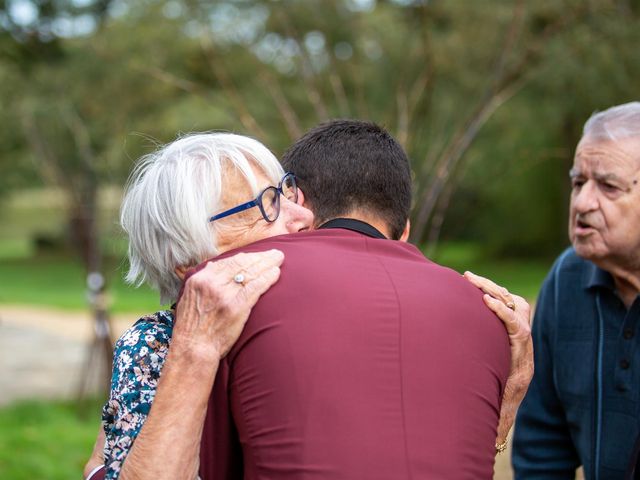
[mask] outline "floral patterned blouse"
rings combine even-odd
[[[105,452],[106,479],[114,479],[118,478],[122,464],[129,452],[135,439],[147,417],[154,399],[162,367],[168,353],[173,329],[174,310],[166,310],[141,318],[119,338],[115,346],[110,397],[103,408],[102,419],[106,435]]]

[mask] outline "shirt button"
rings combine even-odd
[[[620,367],[624,370],[628,369],[630,366],[630,362],[626,359],[622,359],[620,362]]]
[[[629,328],[625,328],[623,332],[623,338],[626,339],[631,339],[633,336],[633,330]]]

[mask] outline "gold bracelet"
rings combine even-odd
[[[507,448],[508,440],[508,438],[501,443],[500,444],[496,443],[495,446],[496,451],[496,455],[503,453]]]

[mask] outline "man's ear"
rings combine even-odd
[[[309,207],[304,205],[305,201],[305,196],[303,190],[301,190],[298,186],[297,193],[298,193],[297,198],[297,204],[302,206]]]
[[[403,242],[407,242],[410,234],[410,220],[408,219],[406,223],[405,227],[401,236],[399,240]]]
[[[193,267],[185,266],[176,266],[174,270],[176,274],[179,278],[182,282],[183,281],[185,277],[188,270]]]

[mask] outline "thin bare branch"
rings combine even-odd
[[[340,76],[337,72],[335,68],[334,62],[332,62],[332,70],[329,74],[329,80],[337,102],[340,114],[344,118],[350,117],[351,114],[349,104],[342,80]]]
[[[207,96],[207,91],[200,85],[187,79],[181,78],[167,71],[154,66],[142,66],[138,65],[133,67],[144,72],[154,78],[188,93],[201,96]]]
[[[28,108],[24,107],[20,109],[20,119],[24,136],[33,153],[31,158],[36,164],[36,170],[46,183],[57,185],[65,190],[73,197],[77,196],[77,192],[71,177],[62,169],[60,161],[42,133],[33,113]]]
[[[525,84],[527,79],[523,78],[518,83],[514,83],[495,95],[479,106],[463,129],[457,135],[442,155],[435,173],[417,204],[419,208],[413,223],[415,227],[413,241],[419,241],[433,212],[435,206],[453,170],[461,159],[483,126],[488,121],[498,108],[519,91]]]
[[[421,239],[440,196],[452,173],[482,127],[501,105],[521,89],[528,80],[527,76],[539,59],[544,46],[556,35],[565,29],[586,12],[584,7],[578,8],[571,14],[564,17],[547,27],[536,41],[529,44],[514,67],[507,68],[508,58],[513,50],[522,26],[524,2],[521,0],[516,6],[493,71],[492,80],[466,122],[462,124],[438,160],[435,172],[420,196],[416,205],[418,209],[414,217],[412,240],[417,242]],[[419,184],[424,182],[422,174],[419,179]]]
[[[341,117],[346,118],[351,116],[351,110],[347,95],[345,90],[343,81],[341,77],[334,52],[328,47],[326,51],[329,64],[328,69],[328,78],[339,113]],[[331,2],[310,2],[310,7],[314,13],[319,19],[326,15],[328,8],[336,9],[336,3],[340,3],[335,1]]]
[[[432,68],[430,66],[426,66],[419,76],[415,80],[409,92],[409,98],[408,102],[410,107],[410,116],[413,117],[421,99],[424,96],[433,74]]]
[[[396,94],[397,114],[396,137],[398,141],[406,151],[409,135],[410,119],[408,99],[406,92],[399,88],[398,92]]]
[[[60,115],[70,132],[76,146],[81,159],[85,167],[86,172],[93,176],[95,173],[95,155],[91,143],[89,131],[87,126],[76,110],[72,106],[68,106],[65,110],[61,110]]]
[[[275,79],[265,70],[260,74],[258,78],[260,82],[269,92],[282,118],[290,140],[292,142],[301,136],[303,132],[300,126],[300,121],[295,111],[287,99],[276,79]]]
[[[316,75],[313,68],[313,63],[301,41],[298,33],[287,12],[287,7],[282,7],[277,9],[277,17],[289,37],[296,43],[299,53],[298,57],[301,77],[305,85],[308,99],[314,109],[318,122],[326,121],[329,117],[328,109],[319,89],[316,82]]]
[[[83,258],[87,272],[100,272],[102,264],[102,257],[98,242],[99,238],[97,216],[97,183],[96,160],[91,141],[89,130],[86,123],[72,105],[68,105],[65,109],[60,108],[60,116],[71,136],[76,147],[81,162],[82,170],[77,183],[78,200],[72,206],[73,211],[72,224],[72,233]]]
[[[511,68],[506,70],[501,80],[501,85],[505,85],[519,78],[524,72],[528,70],[529,65],[536,63],[540,58],[544,49],[551,39],[564,31],[584,16],[590,14],[590,10],[587,4],[580,4],[571,12],[559,17],[557,21],[547,25],[535,42],[529,42],[524,52],[521,56],[519,62],[515,63]]]
[[[499,88],[499,84],[504,75],[508,60],[516,45],[518,37],[522,33],[525,4],[523,0],[518,0],[513,13],[511,21],[507,30],[506,36],[503,42],[503,46],[497,58],[496,64],[493,70],[492,82],[495,89]]]
[[[432,81],[435,73],[433,66],[433,53],[431,47],[431,41],[429,24],[430,12],[432,7],[430,3],[426,2],[419,7],[419,18],[422,24],[419,30],[422,34],[422,42],[417,52],[418,56],[413,63],[422,65],[422,69],[408,89],[408,124],[413,126],[416,120],[416,115],[419,110],[427,106],[431,99],[435,82]],[[405,142],[407,150],[409,149],[417,132],[417,128],[409,128]]]
[[[370,112],[366,96],[366,85],[365,80],[359,69],[360,68],[358,64],[354,62],[349,62],[347,68],[350,73],[350,77],[353,83],[356,103],[356,113],[359,119],[370,119]]]
[[[248,109],[244,100],[241,96],[224,64],[221,58],[216,57],[214,44],[210,34],[203,34],[200,38],[200,45],[211,69],[219,84],[231,102],[244,128],[259,138],[266,138],[266,134],[258,124],[255,118]]]
[[[446,214],[448,208],[456,186],[455,182],[448,182],[441,197],[437,203],[435,212],[432,218],[427,237],[427,247],[426,256],[432,258],[436,251]]]

